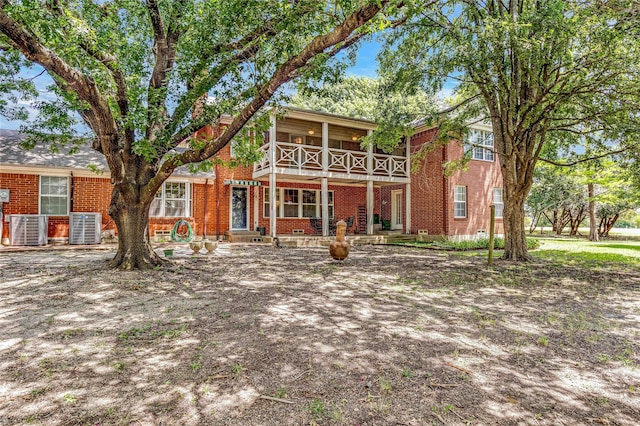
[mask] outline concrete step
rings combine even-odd
[[[264,242],[267,237],[263,236],[257,231],[226,231],[224,235],[227,241],[236,243],[239,242],[247,243],[248,242]],[[270,237],[269,240],[270,243]]]

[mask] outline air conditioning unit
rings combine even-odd
[[[69,244],[100,244],[101,240],[101,226],[102,224],[101,213],[73,212],[69,214]]]
[[[9,219],[10,227],[10,245],[25,246],[29,246],[46,245],[48,241],[48,217],[45,215],[22,215],[12,214]]]

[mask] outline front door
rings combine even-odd
[[[248,187],[232,187],[231,198],[231,230],[248,230]]]
[[[393,190],[391,193],[391,210],[391,228],[395,230],[399,229],[403,229],[403,222],[402,224],[403,216],[403,190]]]

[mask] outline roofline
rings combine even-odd
[[[287,117],[299,119],[304,119],[312,121],[325,121],[332,124],[370,130],[374,130],[379,126],[374,122],[369,120],[347,117],[335,114],[315,111],[287,106],[281,108]]]
[[[487,124],[479,123],[474,123],[467,126],[470,129],[481,130],[483,131],[492,132],[493,130],[492,126]],[[414,133],[418,133],[438,128],[438,125],[428,124],[423,124],[414,128]]]
[[[88,169],[81,168],[59,167],[54,167],[43,165],[17,165],[10,163],[0,163],[1,170],[0,174],[24,174],[35,175],[58,176],[65,176],[84,177],[91,178],[110,179],[110,172],[106,171],[101,174],[96,173]],[[177,174],[173,173],[168,179],[168,181],[188,181],[194,183],[204,183],[208,179],[215,179],[215,173],[208,177],[204,176],[195,177],[190,175]]]

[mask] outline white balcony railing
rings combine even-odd
[[[368,171],[368,152],[328,148],[328,161],[326,171],[351,175],[359,175],[364,178],[369,175],[392,178],[409,178],[407,171],[407,157],[382,154],[372,154],[372,170]],[[322,147],[281,142],[276,142],[275,149],[275,167],[280,169],[284,173],[292,172],[313,171],[321,172],[324,170],[322,162]],[[271,159],[268,143],[261,147],[265,154],[260,162],[254,164],[254,175],[269,170]]]

